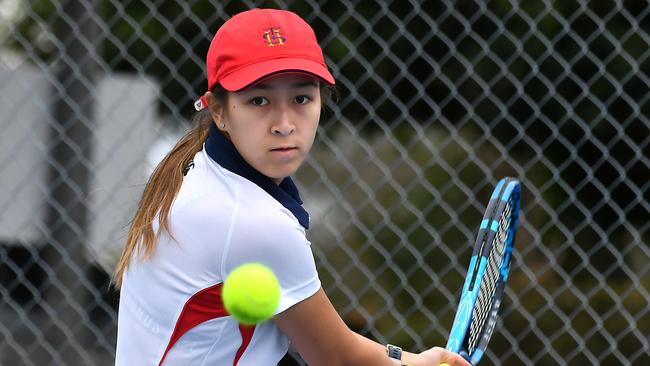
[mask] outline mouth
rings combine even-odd
[[[279,147],[271,149],[270,152],[272,154],[277,158],[284,160],[291,160],[297,157],[299,153],[298,152],[299,148],[292,146],[285,146],[283,147]]]
[[[274,148],[270,150],[272,151],[283,152],[295,150],[298,149],[295,147],[280,147],[278,148]]]

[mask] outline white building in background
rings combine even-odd
[[[162,123],[157,122],[158,86],[150,79],[128,75],[109,74],[99,81],[96,89],[94,119],[93,161],[90,162],[91,182],[88,194],[89,210],[89,239],[87,245],[89,258],[111,271],[124,243],[130,220],[151,170],[175,138],[163,138]],[[0,242],[21,245],[38,245],[44,242],[47,231],[46,214],[48,194],[48,148],[50,128],[53,122],[49,110],[52,97],[46,73],[24,65],[12,69],[0,61]]]

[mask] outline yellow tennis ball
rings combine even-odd
[[[224,283],[222,290],[222,297],[226,311],[244,325],[251,325],[263,322],[273,316],[279,303],[280,297],[280,286],[277,278],[271,269],[260,263],[253,262],[241,265],[234,269],[227,278]]]

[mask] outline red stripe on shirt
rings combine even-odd
[[[239,327],[240,333],[242,337],[242,343],[239,349],[236,354],[233,365],[236,365],[251,341],[255,328],[255,326],[247,326],[240,324]]]
[[[216,318],[228,316],[222,301],[221,294],[223,284],[219,283],[201,290],[189,298],[179,316],[167,347],[158,365],[162,365],[169,351],[180,338],[188,331],[194,327],[206,321]],[[250,343],[255,329],[255,326],[249,327],[241,325],[239,327],[242,339],[242,343],[236,354],[233,365],[236,366],[240,358]]]

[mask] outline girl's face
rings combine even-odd
[[[229,93],[223,111],[223,118],[217,124],[228,136],[244,159],[254,168],[278,184],[286,177],[291,175],[298,169],[311,149],[319,122],[321,107],[320,87],[317,80],[306,75],[294,74],[283,74],[265,80],[245,90]],[[222,129],[221,123],[226,124]]]

